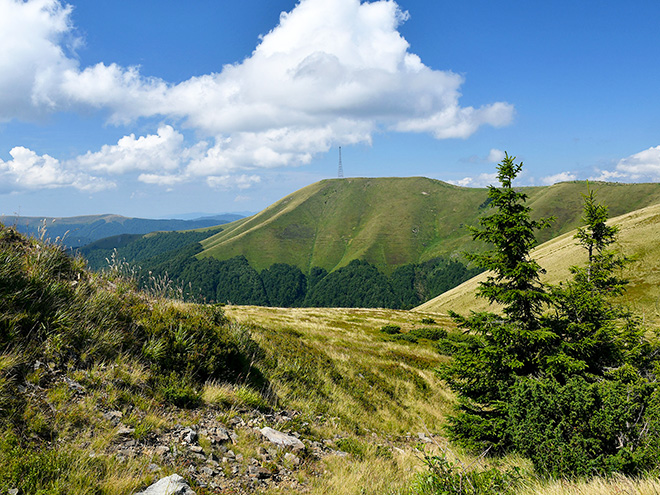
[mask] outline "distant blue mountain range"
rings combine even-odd
[[[40,217],[0,216],[0,222],[7,226],[15,226],[19,232],[36,237],[43,237],[54,241],[57,240],[67,247],[73,248],[82,246],[103,238],[125,234],[145,234],[150,232],[159,231],[189,230],[214,226],[229,223],[244,217],[244,215],[232,213],[226,213],[187,220],[179,219],[154,219],[132,218],[109,214],[72,217]]]

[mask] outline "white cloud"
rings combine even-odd
[[[457,181],[449,180],[446,182],[456,185],[464,187],[486,187],[490,185],[494,185],[498,184],[497,173],[483,173],[475,177],[466,177]]]
[[[52,93],[59,83],[63,72],[77,70],[77,61],[66,55],[67,44],[75,45],[78,41],[71,36],[72,28],[70,21],[71,6],[61,4],[58,0],[0,0],[0,121],[7,121],[13,118],[28,119],[37,118],[60,106],[61,102]]]
[[[0,160],[0,177],[4,182],[13,184],[13,189],[37,189],[67,187],[72,187],[85,191],[94,192],[114,187],[114,183],[101,178],[91,176],[76,170],[71,167],[48,155],[39,155],[33,151],[23,147],[15,147],[9,152],[13,159],[7,162]]]
[[[560,182],[571,181],[578,179],[576,175],[570,172],[562,172],[553,175],[542,178],[541,181],[543,184],[550,185]]]
[[[615,171],[634,180],[650,180],[655,181],[660,179],[660,146],[656,146],[632,155],[619,161]]]
[[[83,167],[94,171],[112,174],[122,174],[133,171],[149,171],[174,170],[178,169],[183,158],[191,154],[191,150],[183,149],[184,136],[168,125],[159,127],[156,135],[149,135],[136,138],[134,134],[122,137],[116,145],[104,145],[99,152],[88,152],[84,155],[77,158],[77,162]]]
[[[597,170],[598,175],[589,178],[590,180],[609,181],[635,181],[639,182],[648,181],[660,181],[660,146],[652,147],[619,160],[613,170]]]
[[[500,163],[505,157],[505,152],[501,150],[494,148],[492,149],[491,149],[487,158],[488,163]]]
[[[194,77],[178,84],[143,76],[137,68],[102,62],[84,69],[63,47],[76,41],[70,19],[71,8],[57,0],[0,0],[0,119],[31,118],[50,111],[81,106],[110,110],[110,122],[127,124],[141,118],[158,118],[181,123],[214,140],[215,145],[185,148],[181,134],[168,125],[160,128],[157,135],[137,138],[133,135],[79,158],[79,164],[97,172],[121,174],[133,171],[143,171],[143,181],[175,182],[174,176],[219,176],[257,168],[303,165],[310,162],[314,155],[339,144],[370,143],[374,131],[427,132],[439,139],[468,137],[484,124],[499,127],[511,123],[514,107],[501,101],[476,108],[459,106],[462,77],[449,71],[433,70],[423,64],[397,29],[409,17],[391,0],[363,3],[359,0],[301,0],[291,12],[281,14],[279,25],[264,36],[251,55],[240,63],[224,66],[220,72]],[[188,169],[174,173],[184,166]]]
[[[239,176],[226,175],[222,176],[211,176],[207,178],[207,182],[210,187],[226,190],[236,188],[242,190],[251,188],[252,186],[261,182],[261,177],[256,175],[247,175],[243,174]]]
[[[153,174],[152,174],[140,174],[138,178],[139,181],[147,184],[151,184],[170,187],[175,185],[186,181],[186,177],[182,175]]]

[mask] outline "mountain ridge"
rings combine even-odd
[[[439,256],[460,257],[462,251],[480,249],[472,240],[467,225],[475,225],[487,209],[487,189],[462,187],[423,177],[405,178],[374,178],[328,179],[307,186],[283,198],[251,217],[224,225],[222,231],[202,241],[203,250],[197,258],[211,257],[222,260],[243,254],[258,271],[278,262],[297,266],[305,273],[315,266],[331,271],[346,265],[354,259],[364,259],[386,273],[403,264],[426,261]],[[587,183],[581,180],[546,186],[517,188],[529,195],[528,202],[535,218],[555,215],[556,220],[550,229],[540,233],[539,241],[543,242],[577,227],[582,213],[582,196],[590,186],[595,188],[614,216],[619,215],[660,202],[660,184]]]

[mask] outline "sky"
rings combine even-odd
[[[567,180],[655,182],[660,180],[660,8],[658,0],[556,0],[550,3],[525,0],[379,0],[240,0],[139,0],[0,0],[0,214],[31,216],[70,216],[108,213],[161,219],[190,213],[257,212],[290,193],[319,180],[337,177],[340,145],[344,177],[424,176],[471,188],[495,184],[496,165],[506,152],[525,163],[517,185],[545,185]]]

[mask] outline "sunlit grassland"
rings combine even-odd
[[[394,342],[381,332],[380,328],[388,324],[399,324],[404,332],[416,327],[426,326],[421,322],[423,315],[403,311],[327,308],[270,308],[251,306],[227,306],[226,314],[240,323],[252,325],[252,336],[268,353],[269,373],[267,377],[280,400],[294,408],[338,419],[345,431],[376,430],[389,435],[403,435],[429,429],[440,432],[452,400],[450,395],[436,375],[435,368],[448,358],[438,353],[431,345]],[[452,327],[448,318],[437,320],[436,326]]]
[[[230,306],[225,308],[231,319],[251,327],[252,336],[268,353],[270,386],[282,403],[313,416],[321,415],[328,420],[313,432],[323,438],[349,438],[356,449],[348,458],[331,456],[321,461],[324,472],[321,477],[302,474],[312,494],[431,494],[418,482],[425,477],[424,453],[443,453],[461,469],[519,469],[521,479],[514,492],[523,495],[601,495],[628,494],[647,495],[660,493],[660,483],[653,478],[637,479],[618,477],[587,480],[545,480],[534,475],[530,462],[517,456],[483,460],[455,448],[443,435],[443,426],[455,399],[436,376],[435,369],[449,358],[440,354],[429,341],[416,344],[394,342],[379,331],[384,325],[398,324],[404,333],[416,328],[427,326],[421,319],[434,318],[436,326],[452,332],[458,331],[448,317],[436,314],[376,309],[308,308],[293,309],[246,306]],[[422,443],[416,438],[419,431],[434,436],[434,443]],[[394,448],[383,455],[382,445]],[[266,493],[288,493],[273,489]]]
[[[656,326],[660,323],[660,205],[653,205],[612,219],[607,223],[618,225],[620,230],[616,247],[625,255],[630,257],[633,261],[621,274],[629,280],[626,292],[620,300],[639,315],[647,325]],[[542,278],[545,283],[556,284],[571,277],[569,267],[574,265],[581,266],[586,262],[586,255],[583,249],[577,245],[573,231],[541,244],[531,254],[547,272]],[[481,311],[489,309],[488,300],[475,298],[477,286],[488,274],[483,273],[415,309],[425,312],[445,313],[450,309],[466,315],[470,310]]]

